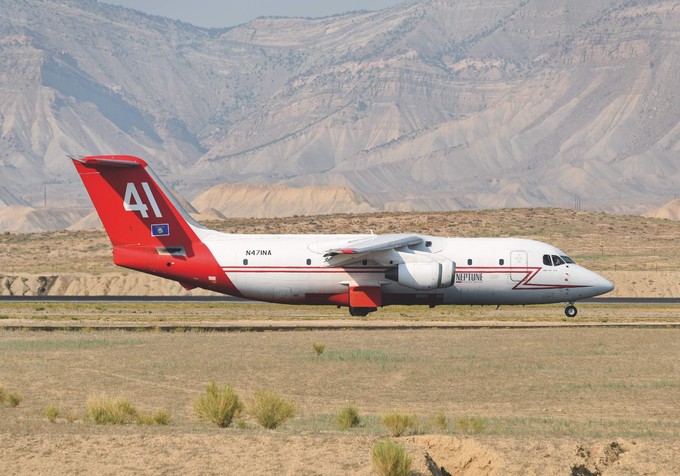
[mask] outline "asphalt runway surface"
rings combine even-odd
[[[285,319],[266,321],[230,321],[218,323],[196,323],[178,322],[156,323],[87,323],[5,322],[0,324],[0,328],[7,330],[30,329],[36,331],[82,330],[86,328],[94,330],[184,332],[192,331],[215,332],[257,332],[315,330],[363,330],[368,331],[437,329],[442,330],[499,329],[539,329],[565,327],[611,328],[636,327],[659,328],[680,328],[680,311],[670,323],[667,318],[662,322],[637,321],[633,322],[572,321],[563,319],[540,322],[510,322],[489,320],[485,321],[421,321],[367,320],[360,318],[353,318],[324,319],[308,321]],[[217,296],[0,296],[0,303],[90,303],[107,302],[111,303],[164,302],[183,304],[202,303],[229,303],[267,304],[233,297],[215,295]],[[680,306],[680,298],[593,298],[576,302],[579,304],[609,304],[635,307],[652,305],[671,306]]]
[[[118,302],[122,303],[129,302],[185,302],[189,303],[196,302],[254,303],[263,303],[259,301],[253,301],[241,298],[229,296],[219,296],[214,296],[0,296],[0,302]],[[593,298],[577,301],[577,304],[587,303],[600,304],[659,305],[680,305],[680,297],[676,298],[652,298],[630,297],[616,297],[606,298]]]

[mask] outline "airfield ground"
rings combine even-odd
[[[680,474],[680,306],[580,304],[577,319],[564,318],[563,306],[491,307],[384,308],[364,319],[350,319],[345,309],[254,304],[192,303],[25,303],[0,301],[0,387],[24,396],[19,406],[0,405],[0,474],[133,474],[371,474],[370,451],[374,441],[390,437],[379,417],[393,410],[417,415],[420,421],[414,434],[399,437],[413,458],[415,474],[429,474],[425,454],[451,474],[486,475]],[[442,213],[345,215],[267,220],[232,220],[210,224],[225,231],[258,233],[419,232],[445,236],[520,236],[550,242],[572,255],[578,262],[616,282],[615,296],[679,297],[680,222],[548,209]],[[101,230],[0,236],[0,294],[38,294],[42,276],[54,277],[46,294],[181,294],[180,286],[113,268],[109,241]],[[258,388],[269,388],[297,403],[297,415],[277,430],[263,430],[247,418],[243,428],[218,429],[196,419],[191,404],[210,380],[232,385],[246,399]],[[145,413],[165,408],[173,414],[170,426],[97,426],[83,418],[86,399],[100,395],[128,398]],[[357,406],[365,425],[344,432],[335,427],[334,416],[349,401]],[[53,424],[42,414],[46,405],[58,405],[62,416]],[[254,332],[258,329],[305,327],[305,330]],[[311,344],[326,344],[325,352],[317,358]],[[447,425],[439,428],[434,416],[444,413]],[[234,327],[234,332],[211,332],[214,327]],[[106,329],[128,325],[132,331]],[[391,329],[366,330],[384,324]]]
[[[678,474],[680,470],[680,332],[677,306],[615,306],[583,304],[578,319],[565,319],[560,306],[511,307],[385,308],[368,319],[348,320],[340,310],[324,307],[294,307],[258,304],[182,303],[4,303],[0,305],[0,385],[25,397],[18,407],[0,406],[0,473],[62,473],[315,474],[371,474],[370,450],[375,440],[390,437],[379,417],[393,410],[417,415],[420,421],[417,433],[397,438],[406,445],[418,474],[428,474],[425,453],[452,474]],[[269,388],[296,402],[298,414],[277,430],[263,430],[246,418],[246,428],[217,429],[197,420],[191,404],[210,380],[230,384],[246,399],[256,388]],[[100,395],[126,397],[146,413],[167,408],[174,418],[170,426],[97,426],[83,418],[86,399]],[[344,432],[336,428],[333,417],[348,401],[357,405],[365,426]],[[284,323],[338,325],[338,330],[248,332],[245,328]],[[352,324],[369,325],[380,322],[424,327],[417,330],[378,330],[342,329]],[[236,323],[244,327],[242,332],[210,332],[203,327]],[[57,405],[64,416],[51,424],[42,413],[46,405]],[[472,329],[430,329],[435,323],[485,326]],[[63,327],[71,324],[80,330],[30,331],[32,325]],[[138,325],[140,332],[101,330],[115,324]],[[445,429],[436,426],[432,417],[441,412],[448,418]],[[461,422],[468,418],[478,422],[478,429],[465,431]],[[313,352],[312,342],[327,346],[321,357]],[[493,328],[497,326],[547,326],[543,328]]]

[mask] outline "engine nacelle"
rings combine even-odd
[[[444,260],[442,261],[420,262],[412,262],[399,264],[398,267],[392,268],[387,271],[385,277],[407,287],[421,290],[451,287],[454,283],[455,273],[455,263],[450,260]]]

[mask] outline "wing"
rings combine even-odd
[[[327,263],[331,266],[337,266],[344,265],[364,259],[368,254],[399,249],[409,246],[421,244],[423,240],[420,236],[409,234],[390,234],[388,235],[380,235],[348,243],[347,246],[339,248],[332,248],[327,250],[324,255],[327,259]]]

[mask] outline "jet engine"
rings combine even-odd
[[[386,271],[385,278],[400,284],[413,289],[423,290],[449,287],[454,284],[455,272],[455,263],[450,260],[445,260],[441,261],[417,262],[402,263],[397,266]]]

